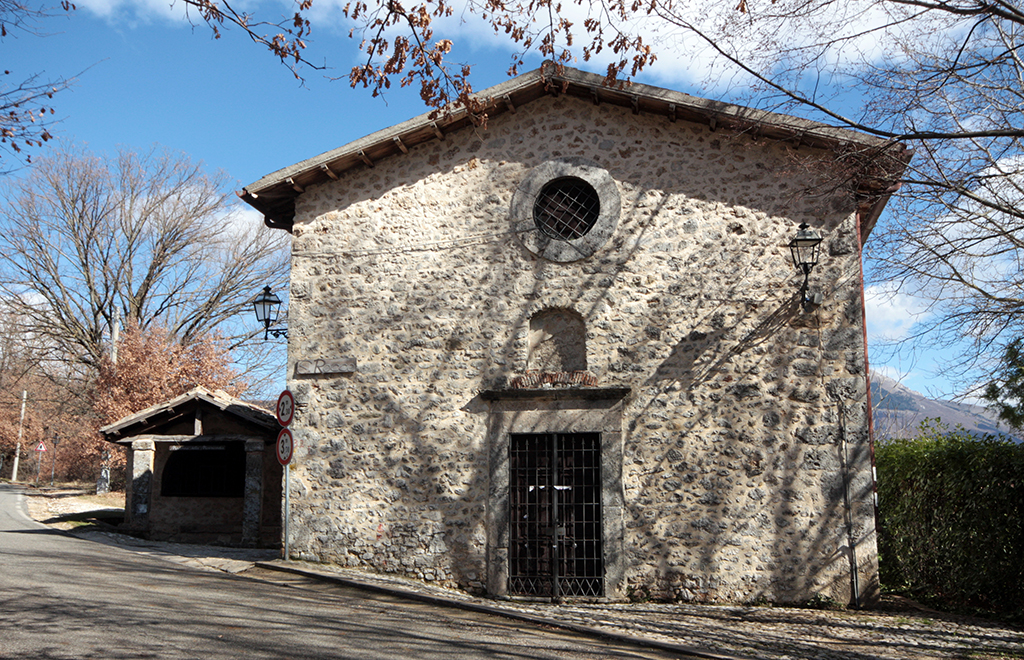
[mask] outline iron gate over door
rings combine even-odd
[[[561,597],[566,596],[604,596],[600,456],[600,433],[579,433],[574,434],[511,434],[510,439],[510,487],[509,594],[514,595]]]

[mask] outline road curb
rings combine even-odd
[[[757,660],[753,657],[719,653],[700,648],[632,635],[628,635],[590,626],[536,616],[513,610],[472,602],[456,600],[356,579],[314,569],[304,565],[280,560],[254,562],[256,567],[311,577],[337,583],[346,586],[439,606],[502,617],[532,624],[557,628],[589,636],[613,640],[617,642],[676,653],[703,660]]]

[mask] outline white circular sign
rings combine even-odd
[[[276,412],[277,419],[282,426],[288,427],[293,419],[295,407],[294,397],[290,391],[286,389],[280,395],[277,403]]]
[[[290,431],[286,428],[281,430],[277,439],[277,443],[276,447],[278,460],[283,466],[287,466],[290,462],[293,454],[294,440]]]

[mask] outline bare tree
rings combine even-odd
[[[35,461],[44,457],[33,450],[42,440],[47,448],[46,465],[56,467],[56,474],[63,477],[74,453],[66,443],[58,456],[54,453],[53,439],[59,436],[63,439],[89,437],[94,427],[81,417],[90,412],[80,404],[85,401],[84,392],[80,392],[81,396],[68,396],[67,383],[58,385],[48,378],[44,370],[40,368],[40,357],[32,337],[22,333],[18,323],[9,312],[0,311],[0,463],[2,467],[0,474],[10,476],[15,452],[20,443],[20,457],[23,462],[22,481],[37,473]]]
[[[50,132],[55,110],[50,102],[57,92],[68,87],[71,81],[63,79],[45,80],[35,73],[27,73],[3,69],[0,73],[0,150],[19,160],[31,161],[31,149],[40,147],[53,137]],[[0,0],[0,39],[5,39],[16,33],[38,35],[38,25],[42,20],[50,17],[56,9],[17,0]],[[65,12],[74,8],[68,0],[63,0],[59,7]],[[6,165],[4,171],[9,172],[12,166]]]
[[[707,29],[676,14],[662,13],[672,24],[689,31],[751,79],[751,93],[770,103],[906,144],[917,150],[888,221],[878,226],[868,249],[873,280],[899,283],[898,290],[932,301],[911,341],[952,346],[959,356],[949,365],[965,387],[984,387],[992,358],[1001,359],[1003,347],[1024,334],[1024,159],[1020,148],[1024,130],[1021,46],[1024,33],[1024,15],[1016,3],[969,0],[936,3],[925,0],[878,0],[849,3],[758,0],[740,5],[750,16],[736,28],[724,22]],[[755,51],[741,44],[768,42],[773,48]],[[848,94],[851,86],[858,91],[852,104]]]
[[[7,308],[46,354],[43,362],[66,369],[84,367],[83,375],[93,374],[105,353],[115,318],[143,329],[155,326],[166,328],[183,347],[216,331],[233,347],[254,337],[249,300],[265,284],[280,284],[287,275],[286,237],[251,219],[247,224],[225,192],[227,182],[221,175],[211,175],[183,155],[155,150],[145,154],[123,151],[109,161],[78,148],[67,148],[38,161],[26,178],[5,180],[2,192],[5,203],[0,213],[0,288]]]

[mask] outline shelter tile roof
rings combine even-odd
[[[197,387],[179,396],[127,416],[99,430],[109,442],[131,434],[131,429],[144,426],[153,418],[173,412],[193,402],[203,402],[254,424],[271,429],[279,426],[274,413],[254,404],[248,403],[232,396],[221,390],[212,391],[204,387]]]

